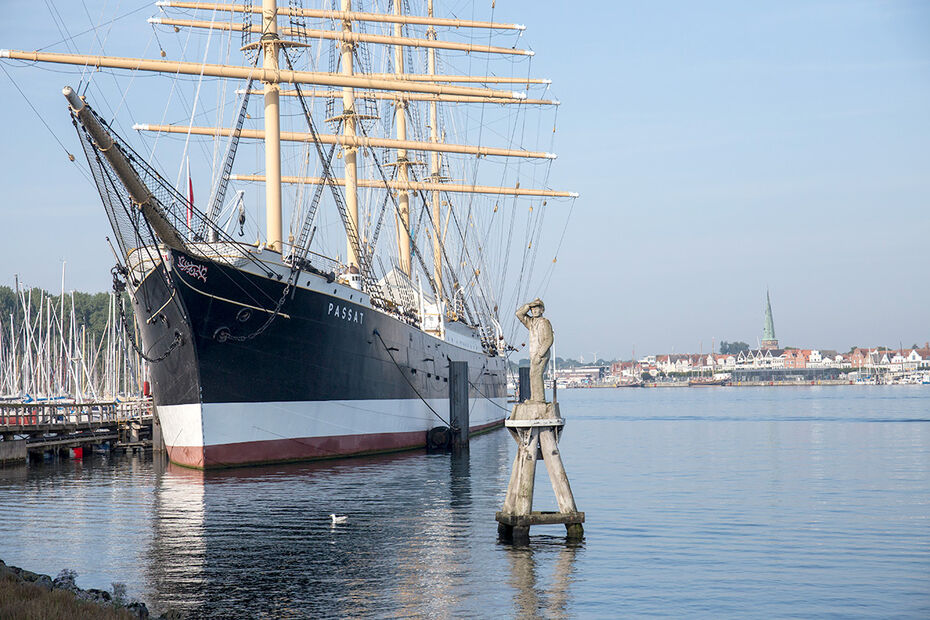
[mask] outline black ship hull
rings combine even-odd
[[[423,447],[431,427],[447,425],[449,361],[468,361],[470,388],[470,423],[473,432],[501,424],[506,414],[505,361],[465,342],[462,348],[425,332],[409,322],[373,306],[364,293],[315,273],[303,273],[274,314],[287,284],[271,272],[261,274],[167,249],[162,259],[132,290],[136,320],[147,356],[165,358],[150,365],[153,395],[170,460],[196,469],[283,461],[328,458]]]

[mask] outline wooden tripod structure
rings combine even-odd
[[[512,414],[504,423],[517,443],[517,451],[506,496],[502,510],[496,514],[500,539],[526,545],[530,526],[546,524],[565,524],[569,540],[580,540],[583,536],[584,513],[577,511],[576,505],[558,448],[558,443],[564,423],[557,403],[525,401],[516,405]],[[536,461],[541,459],[545,463],[557,501],[559,512],[541,512],[532,510],[536,467]]]

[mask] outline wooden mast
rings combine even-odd
[[[266,244],[268,248],[280,252],[282,248],[281,156],[280,145],[279,83],[270,80],[264,82],[264,125],[266,178],[265,183],[266,205]],[[278,71],[278,58],[279,44],[277,28],[276,0],[263,0],[262,11],[262,41],[264,49],[263,68],[274,72]]]
[[[431,195],[431,205],[433,228],[433,259],[434,271],[433,276],[437,292],[437,308],[442,300],[442,251],[440,234],[441,220],[441,212],[439,194],[439,190],[432,190]],[[438,110],[436,101],[430,101],[430,143],[438,143]],[[439,152],[433,151],[430,158],[430,183],[439,183]],[[428,48],[428,71],[430,75],[434,76],[436,72],[435,48]],[[427,38],[435,39],[437,34],[432,24],[427,31]],[[428,0],[428,17],[433,18],[433,0]]]
[[[343,134],[347,141],[343,154],[344,163],[345,195],[349,227],[353,227],[360,243],[361,237],[358,225],[357,158],[357,148],[354,143],[356,136],[356,117],[354,107],[354,88],[347,84],[343,89]],[[354,73],[353,58],[353,52],[355,44],[345,39],[342,43],[341,64],[341,74],[352,77]],[[348,233],[347,235],[347,265],[350,269],[359,267],[359,260]],[[341,0],[341,7],[343,12],[347,13],[351,11],[351,0]],[[351,33],[352,25],[351,20],[345,19],[343,23],[343,32]]]
[[[409,192],[404,190],[399,192],[398,203],[397,239],[399,253],[399,267],[409,278],[411,274],[410,249],[409,200]],[[406,113],[407,101],[402,97],[398,97],[395,101],[395,119],[397,139],[405,142],[407,138],[406,125]],[[396,161],[398,178],[401,184],[406,184],[409,179],[408,174],[408,161],[406,149],[398,149]],[[394,45],[394,55],[395,73],[401,80],[404,73],[404,50],[403,45]],[[394,36],[399,39],[403,36],[403,24],[398,21],[394,23]],[[395,16],[401,15],[401,0],[393,0]]]

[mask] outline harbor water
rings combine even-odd
[[[0,557],[7,563],[55,576],[64,567],[78,572],[78,586],[109,589],[116,581],[158,613],[172,608],[192,617],[703,617],[930,617],[930,386],[810,386],[793,388],[604,389],[559,391],[559,401],[567,423],[560,448],[579,509],[587,513],[584,542],[568,546],[562,526],[533,527],[530,546],[517,548],[498,543],[494,514],[501,506],[516,446],[504,429],[473,439],[467,457],[412,453],[328,462],[261,467],[204,473],[155,463],[150,456],[107,457],[0,469]],[[538,469],[535,509],[554,509],[555,501],[543,466]],[[348,516],[347,523],[331,526],[330,513]]]

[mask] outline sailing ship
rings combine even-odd
[[[182,123],[133,125],[140,134],[184,136],[177,180],[172,184],[157,168],[158,158],[138,152],[96,109],[94,99],[69,86],[63,92],[115,237],[114,287],[130,293],[135,321],[121,317],[134,344],[147,361],[157,415],[171,462],[204,468],[348,456],[423,447],[432,428],[448,426],[449,364],[467,361],[471,433],[495,427],[506,417],[507,326],[519,296],[528,293],[547,200],[578,196],[546,187],[552,153],[523,147],[526,111],[555,109],[557,101],[527,95],[548,88],[548,80],[492,71],[491,58],[528,58],[534,53],[517,47],[523,25],[436,16],[432,0],[415,7],[405,0],[374,2],[368,8],[348,0],[309,9],[297,1],[228,4],[161,1],[152,27],[219,37],[243,53],[242,64],[206,62],[209,37],[200,60],[149,59],[0,49],[1,58],[169,76],[181,87],[218,77],[217,126],[199,126],[198,98]],[[200,135],[212,140],[214,161],[209,200],[196,205],[191,177],[180,183],[190,144]],[[239,148],[253,139],[264,151],[263,171],[234,173]],[[250,219],[244,195],[264,190],[265,226]],[[521,187],[522,162],[537,163],[530,175],[541,187]],[[480,135],[475,143],[451,141],[465,126]],[[469,75],[446,72],[462,64],[479,69]],[[510,37],[510,46],[489,45],[492,36]],[[341,249],[326,237],[339,224]],[[490,136],[511,140],[507,146],[487,146]],[[256,242],[244,238],[246,226],[255,226]],[[498,184],[481,184],[489,171]],[[252,95],[261,96],[263,106],[250,105]],[[226,198],[238,183],[247,187]],[[504,124],[489,123],[495,113]]]

